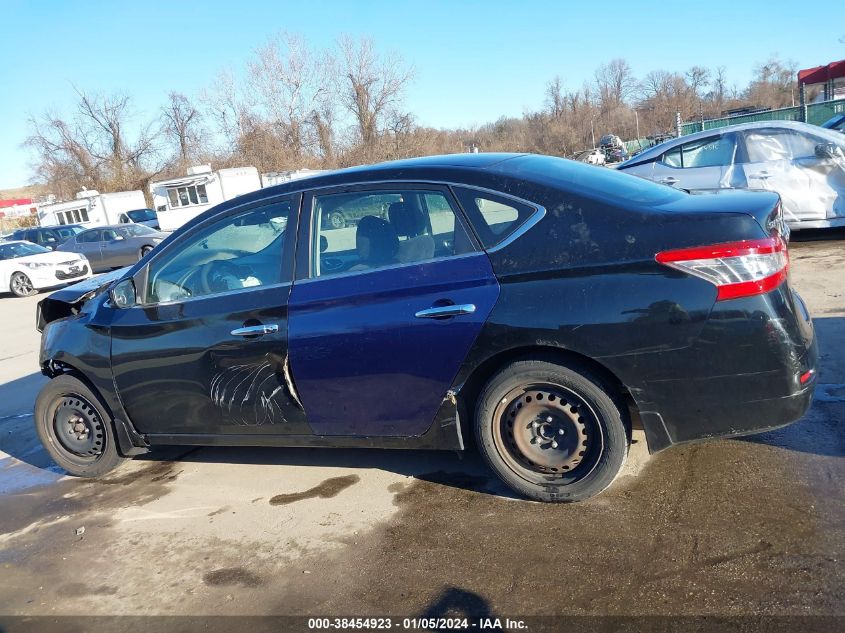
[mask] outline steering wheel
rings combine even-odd
[[[241,281],[244,276],[243,267],[237,265],[227,260],[214,260],[203,266],[200,271],[200,283],[203,289],[204,293],[211,294],[235,289],[241,287]],[[230,282],[234,280],[240,285],[233,287]]]

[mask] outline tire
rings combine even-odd
[[[35,403],[34,420],[38,436],[55,463],[72,475],[82,477],[98,477],[112,471],[126,461],[118,452],[111,417],[98,396],[83,382],[72,375],[62,374],[49,381],[39,393]]]
[[[625,406],[611,395],[609,389],[587,369],[576,365],[567,366],[539,359],[527,359],[514,362],[500,370],[486,383],[479,397],[475,417],[475,434],[479,449],[485,460],[502,481],[519,494],[539,501],[552,502],[571,502],[585,500],[598,494],[608,487],[619,473],[627,457],[628,443]]]
[[[329,222],[330,226],[334,229],[340,229],[345,228],[347,224],[345,216],[340,211],[334,211],[329,216]]]
[[[10,291],[17,297],[25,297],[35,295],[38,291],[34,287],[28,276],[22,272],[14,272],[10,279]]]
[[[139,256],[139,260],[146,256],[148,253],[152,251],[154,247],[149,245],[145,245],[140,249]]]

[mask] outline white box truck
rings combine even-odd
[[[44,226],[51,226],[71,224],[83,224],[87,226],[97,226],[122,223],[121,217],[125,212],[139,209],[143,209],[147,206],[143,192],[139,190],[133,191],[106,193],[100,193],[95,190],[85,190],[76,194],[75,200],[42,205],[38,209],[39,225]]]
[[[257,169],[253,167],[230,168],[213,171],[209,164],[188,168],[186,177],[158,181],[150,183],[150,188],[161,231],[172,231],[215,205],[240,195],[261,189],[261,182]]]

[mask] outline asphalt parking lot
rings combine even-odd
[[[821,353],[821,373],[815,404],[805,419],[785,429],[760,436],[677,447],[648,458],[641,440],[623,477],[598,498],[575,505],[545,505],[512,498],[473,454],[355,450],[177,448],[158,451],[135,460],[100,482],[65,477],[41,449],[31,423],[32,402],[44,379],[37,371],[38,334],[34,329],[34,310],[39,297],[0,299],[0,615],[167,614],[434,615],[465,612],[510,616],[569,614],[845,615],[845,355],[845,231],[797,236],[791,245],[792,281],[813,312]]]

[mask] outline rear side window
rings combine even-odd
[[[100,241],[99,236],[100,231],[95,230],[82,233],[76,238],[78,243],[91,243]]]
[[[485,248],[491,248],[501,243],[511,235],[538,210],[534,207],[511,199],[480,191],[467,188],[455,187],[454,192],[460,203],[466,212],[481,242]]]
[[[747,153],[749,162],[764,162],[778,160],[788,160],[811,157],[815,157],[815,145],[823,140],[796,131],[785,129],[764,129],[746,132],[745,136]]]

